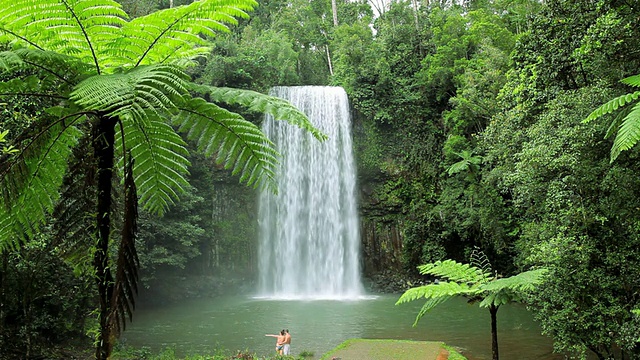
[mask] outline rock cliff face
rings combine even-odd
[[[380,185],[376,179],[361,179],[360,185],[361,193],[360,201],[361,251],[362,270],[365,285],[370,291],[379,292],[399,292],[411,286],[404,271],[402,258],[403,250],[403,224],[402,213],[398,207],[389,206],[378,200],[373,189]]]

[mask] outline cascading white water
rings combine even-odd
[[[277,122],[268,116],[263,123],[263,131],[276,145],[281,155],[281,166],[277,175],[278,189],[277,196],[265,190],[259,200],[260,237],[259,260],[260,273],[259,290],[261,297],[294,299],[357,299],[363,292],[360,276],[359,251],[359,224],[356,203],[356,172],[352,149],[350,115],[347,95],[341,87],[302,86],[298,87],[277,87],[272,90],[272,95],[288,100],[306,114],[314,125],[328,136],[328,140],[321,142],[312,137],[310,133],[284,122]]]

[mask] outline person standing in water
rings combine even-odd
[[[285,339],[285,333],[286,335],[285,329],[281,330],[279,335],[269,334],[264,335],[270,337],[275,337],[276,339],[276,352],[281,355],[283,355],[283,350]]]
[[[285,334],[283,346],[283,354],[286,355],[290,355],[290,348],[291,340],[291,336],[289,332],[289,329],[285,329]]]

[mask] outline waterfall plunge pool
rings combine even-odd
[[[213,354],[216,348],[224,348],[232,351],[247,350],[263,356],[273,354],[275,339],[263,336],[287,327],[292,335],[292,354],[296,355],[303,351],[314,352],[315,360],[349,338],[424,340],[442,341],[461,350],[470,360],[491,359],[490,318],[488,310],[469,304],[462,298],[455,298],[440,305],[422,318],[417,327],[412,327],[415,317],[423,303],[419,301],[398,306],[393,305],[400,295],[379,295],[357,300],[344,301],[332,300],[267,300],[244,296],[233,296],[220,298],[185,301],[171,306],[138,309],[121,338],[125,344],[136,347],[148,347],[157,352],[167,347],[174,348],[179,356],[194,354]],[[519,305],[501,306],[498,312],[498,335],[501,359],[534,360],[558,360],[564,357],[552,353],[552,340],[540,334],[540,327],[533,322],[531,313]]]

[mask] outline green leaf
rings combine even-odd
[[[174,125],[178,126],[179,131],[186,133],[187,138],[196,142],[197,149],[207,156],[216,156],[216,162],[223,165],[228,169],[232,169],[232,174],[240,174],[240,181],[254,187],[275,189],[275,172],[278,154],[273,144],[262,132],[257,126],[238,115],[199,98],[195,98],[188,101],[177,116],[172,119]]]
[[[167,115],[176,110],[177,104],[182,103],[187,92],[186,85],[187,75],[178,67],[170,65],[154,65],[137,67],[123,74],[97,75],[86,79],[76,86],[71,94],[71,99],[84,108],[90,110],[105,113],[109,117],[132,118],[142,122],[146,117],[147,112],[153,112],[156,116]]]
[[[0,164],[0,187],[2,194],[0,201],[0,252],[10,248],[15,248],[19,243],[33,237],[52,211],[59,196],[58,189],[62,182],[71,152],[81,135],[80,131],[73,126],[63,126],[60,122],[56,122],[39,133],[29,145],[21,149],[18,157],[5,157]]]
[[[397,301],[396,304],[397,305],[420,299],[424,298],[426,299],[443,297],[444,296],[451,296],[473,294],[477,291],[465,284],[460,284],[453,282],[442,282],[438,283],[434,283],[413,288],[406,290]]]
[[[600,117],[607,114],[611,113],[621,107],[633,101],[637,100],[640,96],[640,91],[638,91],[633,93],[622,95],[611,100],[601,106],[592,112],[587,118],[582,121],[583,123],[587,123]]]
[[[248,18],[247,12],[257,6],[257,2],[253,0],[202,0],[195,1],[190,4],[158,11],[145,16],[139,17],[124,25],[121,30],[122,35],[110,44],[109,50],[120,59],[121,65],[130,66],[134,65],[178,62],[179,65],[186,65],[185,61],[209,54],[211,49],[205,37],[213,37],[216,33],[228,31],[227,23],[233,25],[237,24],[237,18]]]
[[[627,85],[633,86],[636,87],[640,87],[640,74],[632,76],[631,76],[619,81]]]
[[[154,113],[148,113],[144,122],[127,119],[123,120],[124,143],[117,141],[117,151],[121,154],[128,150],[135,160],[133,168],[133,176],[142,206],[152,212],[159,214],[163,214],[171,204],[178,200],[180,195],[189,185],[185,177],[188,173],[189,162],[186,158],[188,154],[185,143],[173,128],[160,119],[154,117]],[[121,156],[119,164],[120,169],[125,167]],[[119,131],[115,139],[122,139]]]
[[[87,64],[92,64],[98,70],[101,59],[97,49],[104,48],[113,41],[120,28],[125,24],[126,13],[122,10],[120,4],[111,0],[70,0],[66,1],[52,0],[16,0],[11,2],[11,6],[5,6],[0,9],[0,18],[2,22],[0,29],[5,35],[25,45],[66,55],[72,55]]]
[[[450,281],[460,282],[470,284],[477,284],[485,282],[490,278],[491,274],[486,273],[479,269],[468,264],[459,263],[453,260],[446,260],[420,266],[418,268],[421,274],[429,274],[445,278]]]
[[[637,103],[625,117],[618,131],[612,147],[610,161],[613,162],[618,157],[620,153],[633,147],[640,139],[640,103]]]
[[[220,87],[192,84],[191,89],[199,93],[209,95],[212,101],[218,103],[224,103],[234,105],[240,105],[252,111],[271,115],[276,120],[284,120],[291,124],[310,132],[315,138],[321,141],[326,140],[327,136],[313,126],[306,115],[286,100],[252,91]]]
[[[480,286],[480,290],[484,291],[495,292],[503,290],[508,290],[518,292],[533,291],[537,285],[541,283],[548,272],[548,270],[543,268],[524,272],[518,274],[507,278],[501,278],[487,283]]]

